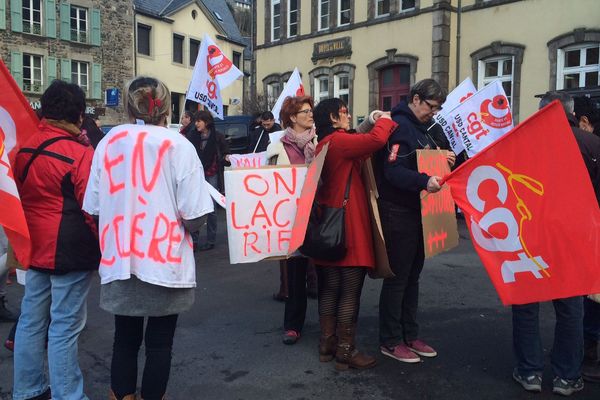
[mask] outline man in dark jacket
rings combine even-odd
[[[17,154],[14,172],[32,242],[31,258],[19,322],[17,327],[14,352],[14,399],[50,399],[50,383],[53,397],[84,399],[83,378],[78,362],[77,340],[86,323],[86,301],[92,278],[100,260],[100,253],[95,226],[91,217],[82,211],[82,203],[91,167],[93,148],[82,141],[80,129],[86,104],[84,92],[77,85],[55,80],[41,97],[41,121],[37,132],[27,141]],[[48,338],[48,357],[49,383],[45,377],[44,364],[46,333]]]
[[[391,268],[396,277],[384,279],[380,296],[379,311],[381,352],[385,355],[400,361],[412,363],[421,361],[419,356],[432,357],[438,355],[434,349],[419,339],[418,325],[416,319],[418,300],[419,276],[424,264],[424,245],[422,231],[420,192],[424,190],[433,193],[440,190],[439,177],[420,173],[417,168],[416,151],[420,149],[435,149],[440,147],[427,131],[432,117],[440,108],[445,99],[445,92],[437,82],[431,79],[426,79],[415,84],[411,89],[407,102],[402,102],[392,110],[392,119],[399,124],[385,147],[376,154],[375,165],[378,190],[380,195],[379,206],[381,221]],[[448,152],[448,160],[451,165],[455,158],[453,153]]]
[[[261,124],[254,129],[251,134],[251,143],[250,148],[252,152],[261,152],[266,151],[269,143],[270,143],[269,138],[270,133],[282,130],[281,126],[275,122],[273,114],[269,111],[264,111],[261,116]]]

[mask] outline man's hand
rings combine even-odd
[[[426,190],[430,193],[435,193],[442,189],[439,183],[441,179],[441,178],[437,176],[433,176],[431,177],[430,177],[427,184],[427,188]]]
[[[456,161],[456,155],[455,153],[451,151],[447,151],[447,156],[446,154],[447,160],[447,161],[450,167],[453,167]]]

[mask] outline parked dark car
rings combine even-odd
[[[224,135],[229,145],[230,149],[233,154],[243,154],[251,152],[250,145],[250,125],[253,120],[253,116],[243,115],[236,116],[226,116],[223,120],[215,119],[215,128]]]

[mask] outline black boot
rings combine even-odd
[[[0,297],[0,322],[14,322],[18,320],[19,315],[14,313],[6,307],[6,302],[5,297]]]

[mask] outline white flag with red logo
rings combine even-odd
[[[222,99],[220,91],[242,76],[244,75],[237,67],[233,65],[232,61],[224,55],[220,48],[215,44],[209,36],[205,34],[196,62],[191,81],[185,98],[202,104],[214,115],[223,120],[223,112]]]
[[[452,121],[448,121],[448,116],[451,111],[475,93],[477,90],[470,77],[468,77],[462,82],[449,94],[442,106],[442,111],[432,117],[442,128],[454,153],[458,154],[465,150],[461,139],[457,131],[452,128]]]
[[[4,228],[10,243],[20,264],[26,267],[29,265],[31,245],[29,232],[20,199],[14,179],[11,164],[21,143],[25,142],[28,137],[36,132],[38,121],[36,116],[3,62],[0,60],[0,106],[0,223]]]
[[[296,67],[285,85],[283,90],[277,100],[271,111],[274,116],[275,121],[279,123],[279,116],[282,105],[285,99],[288,97],[304,96],[305,94],[304,88],[300,74],[298,68]]]
[[[513,126],[512,116],[508,100],[500,81],[495,80],[457,106],[446,114],[445,119],[451,128],[453,135],[460,137],[465,150],[470,158],[511,130]]]

